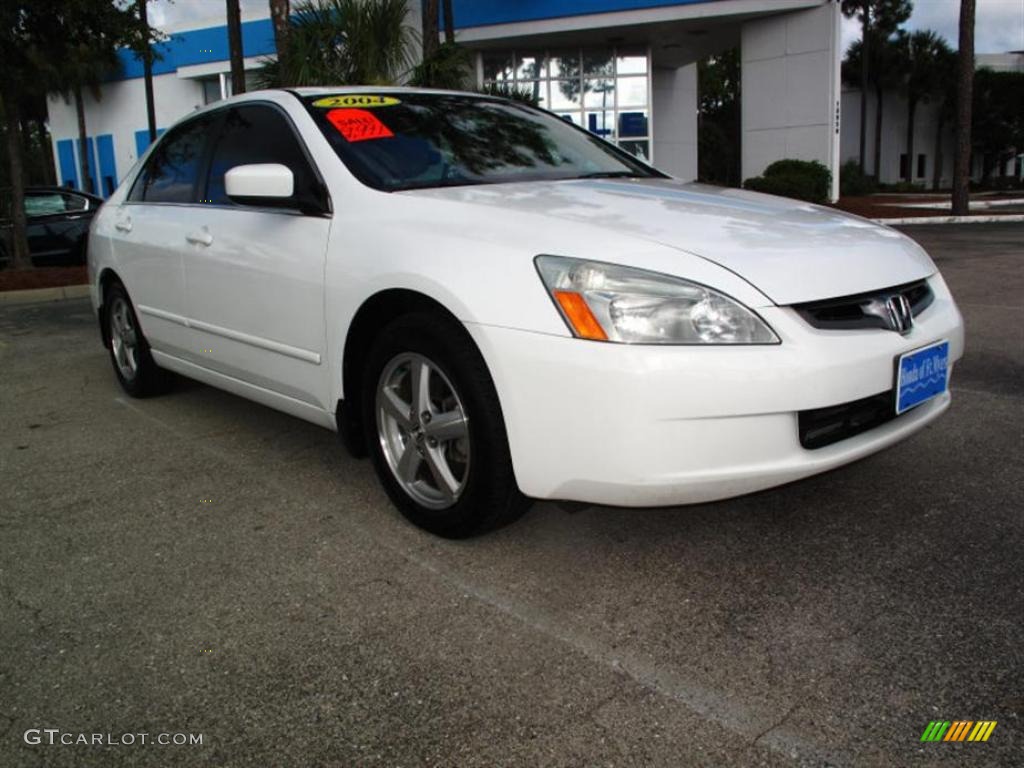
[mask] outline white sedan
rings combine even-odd
[[[340,432],[351,452],[370,455],[388,495],[411,521],[442,536],[469,536],[515,518],[532,498],[631,506],[706,502],[764,489],[848,463],[902,440],[934,420],[950,405],[949,372],[963,351],[963,319],[929,255],[901,233],[826,208],[764,195],[678,182],[549,112],[482,95],[405,89],[339,88],[257,92],[219,103],[182,119],[154,145],[95,218],[88,251],[92,299],[119,384],[134,397],[162,392],[174,371]]]

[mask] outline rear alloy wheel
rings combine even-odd
[[[166,392],[171,382],[171,374],[157,366],[153,359],[128,295],[121,283],[114,283],[106,291],[104,307],[111,359],[115,373],[123,389],[132,397],[145,397]]]
[[[134,381],[138,375],[139,359],[139,334],[135,326],[131,310],[125,297],[117,296],[112,303],[109,311],[111,348],[113,359],[121,377],[127,381]]]
[[[373,344],[364,374],[364,425],[375,468],[392,501],[409,520],[432,533],[451,538],[469,537],[512,521],[525,510],[527,503],[515,483],[503,419],[494,386],[481,356],[460,322],[438,314],[420,313],[400,317],[384,329]]]

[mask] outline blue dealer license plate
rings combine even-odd
[[[941,341],[929,346],[901,355],[898,362],[897,381],[896,413],[900,414],[945,392],[947,388],[949,341]]]

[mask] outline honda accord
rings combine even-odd
[[[963,351],[963,319],[929,255],[902,233],[834,210],[784,198],[680,182],[565,120],[522,103],[476,94],[389,88],[336,88],[253,92],[187,115],[150,149],[99,212],[92,225],[88,253],[92,299],[119,383],[129,395],[143,397],[164,391],[173,371],[339,432],[350,452],[368,455],[396,507],[417,525],[442,536],[463,537],[509,522],[534,498],[637,507],[705,502],[769,488],[852,462],[910,436],[935,420],[950,404],[949,373]]]

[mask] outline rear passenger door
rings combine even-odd
[[[207,366],[219,372],[329,410],[327,378],[322,366],[325,343],[324,310],[324,265],[331,220],[327,214],[326,190],[291,120],[282,108],[270,103],[255,102],[232,107],[225,112],[211,150],[202,207],[190,224],[184,259],[186,304],[197,345],[204,350]],[[277,204],[239,205],[226,196],[224,176],[232,167],[273,162],[287,166],[295,176],[294,196]]]
[[[180,357],[198,358],[187,325],[187,313],[184,300],[184,253],[188,244],[185,238],[202,208],[198,200],[199,182],[206,155],[207,139],[216,120],[216,115],[204,114],[175,127],[161,138],[138,175],[125,201],[115,210],[112,246],[118,271],[133,301],[146,338],[155,350]]]

